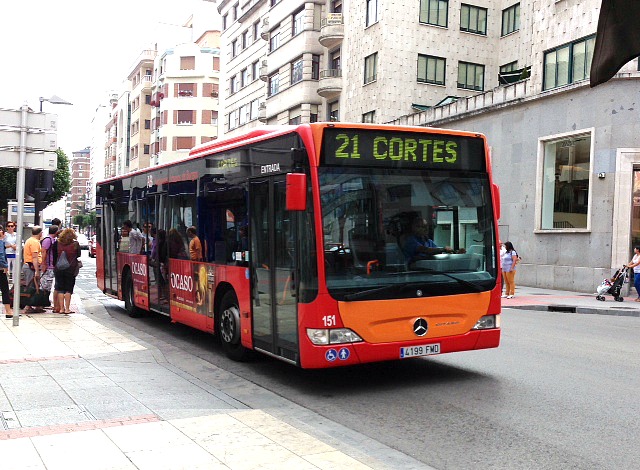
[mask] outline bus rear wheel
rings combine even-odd
[[[125,305],[125,309],[130,317],[134,317],[134,318],[142,316],[142,310],[135,306],[134,299],[134,293],[133,282],[132,278],[131,273],[127,273],[124,277],[123,282],[123,294]]]
[[[223,297],[220,306],[218,318],[218,332],[223,349],[229,358],[236,361],[242,361],[247,359],[249,351],[241,345],[240,316],[240,312],[236,296],[233,291],[228,291]]]

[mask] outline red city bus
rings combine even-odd
[[[150,311],[170,316],[171,320],[217,335],[227,355],[241,361],[249,351],[258,351],[305,368],[323,368],[497,347],[500,339],[500,291],[497,242],[498,189],[492,182],[489,153],[484,135],[430,128],[338,123],[316,123],[294,126],[259,127],[242,136],[201,144],[184,160],[109,179],[98,184],[97,282],[102,291],[122,300],[131,316]],[[202,248],[188,232],[192,226]],[[127,219],[135,226],[132,232],[123,224]]]

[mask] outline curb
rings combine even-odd
[[[604,315],[617,316],[640,317],[640,310],[635,309],[631,310],[616,309],[612,308],[608,309],[600,309],[588,307],[584,307],[569,305],[553,305],[523,305],[503,306],[503,309],[506,308],[540,311],[570,313],[589,314]]]

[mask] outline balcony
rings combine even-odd
[[[260,35],[263,40],[268,40],[270,32],[269,27],[269,22],[268,18],[264,18],[261,26]]]
[[[262,60],[259,70],[259,78],[263,81],[268,81],[268,65],[267,60]]]
[[[267,120],[266,109],[266,104],[267,103],[263,102],[259,104],[258,111],[258,120],[264,124]]]
[[[321,30],[319,38],[320,45],[330,49],[339,45],[342,41],[344,37],[344,32],[343,13],[329,13],[326,17],[321,20]]]
[[[329,99],[333,99],[339,96],[342,90],[342,80],[341,69],[329,69],[320,71],[320,78],[317,93],[324,98]]]

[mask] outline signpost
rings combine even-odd
[[[43,169],[51,171],[57,169],[57,156],[55,152],[57,148],[57,116],[52,114],[32,112],[26,104],[18,110],[0,109],[0,157],[6,167],[18,167],[16,199],[17,199],[17,240],[22,240],[25,191],[25,175],[26,169]],[[16,259],[13,269],[14,295],[13,308],[14,312],[13,321],[13,326],[19,326],[20,298],[20,277],[22,266],[22,249],[17,248],[16,253]]]

